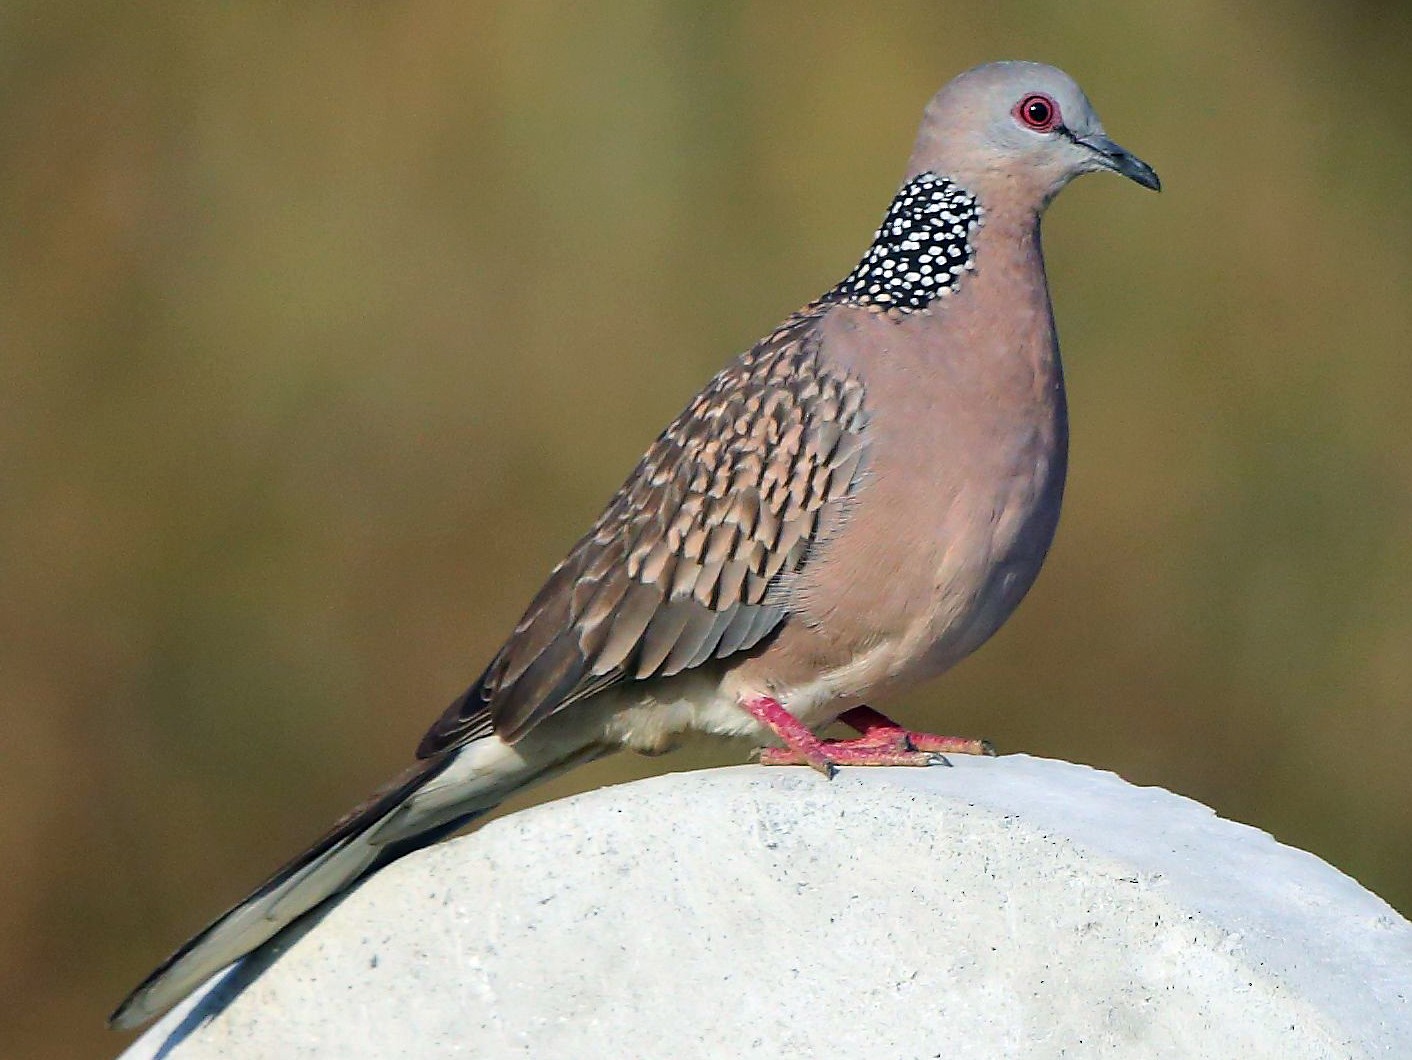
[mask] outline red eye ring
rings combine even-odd
[[[1014,108],[1013,114],[1022,125],[1034,131],[1049,132],[1058,126],[1060,118],[1059,108],[1056,102],[1048,96],[1040,93],[1032,93],[1023,98]]]

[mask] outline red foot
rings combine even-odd
[[[839,720],[860,732],[865,739],[886,734],[893,739],[899,739],[907,746],[919,751],[987,756],[994,757],[998,754],[994,746],[987,740],[943,736],[908,730],[875,709],[865,706],[861,706],[844,712],[840,715]]]
[[[986,741],[962,739],[910,732],[871,708],[859,707],[845,712],[839,718],[862,734],[854,740],[821,740],[778,702],[765,696],[741,702],[743,708],[777,735],[784,744],[784,748],[764,748],[758,757],[762,765],[808,765],[831,777],[837,765],[878,766],[910,766],[949,765],[942,752],[995,755],[994,748]]]

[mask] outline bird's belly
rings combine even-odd
[[[931,524],[912,535],[894,535],[873,563],[858,563],[844,592],[868,607],[871,641],[853,646],[845,666],[830,675],[829,684],[844,696],[881,694],[941,674],[984,643],[1008,618],[1035,580],[1057,527],[1065,464],[1062,446],[1022,446],[1008,465],[952,489],[950,501],[933,509]]]
[[[715,664],[652,684],[650,690],[634,685],[598,696],[611,719],[605,727],[612,740],[640,752],[655,753],[671,748],[683,732],[696,731],[725,736],[766,736],[761,726],[738,705],[743,698],[765,694],[782,702],[808,726],[821,726],[847,707],[937,675],[980,646],[1008,617],[1035,579],[1056,527],[1063,465],[1057,482],[1048,460],[1041,460],[982,498],[976,491],[964,491],[936,528],[910,542],[895,542],[880,559],[906,574],[882,576],[865,565],[839,589],[854,597],[848,611],[861,617],[862,636],[841,634],[835,607],[809,610],[786,623],[777,640],[755,658]]]
[[[1062,497],[1063,463],[1047,455],[1035,455],[1031,463],[1018,469],[991,494],[963,496],[948,514],[937,549],[926,569],[931,571],[935,604],[916,631],[923,643],[918,645],[914,679],[923,679],[946,670],[984,643],[1006,621],[1035,581],[1054,536]]]

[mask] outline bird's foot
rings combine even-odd
[[[949,753],[995,757],[998,753],[990,740],[945,736],[909,730],[873,708],[862,706],[843,712],[838,719],[861,733],[859,741],[846,741],[850,743],[872,740],[882,743],[899,743],[911,750],[941,754]]]
[[[742,702],[743,708],[778,736],[785,746],[778,748],[763,748],[757,757],[762,765],[807,765],[831,777],[837,766],[917,766],[949,765],[944,753],[956,753],[995,756],[995,748],[987,741],[934,735],[907,730],[876,710],[865,706],[854,708],[840,715],[840,720],[859,731],[860,737],[848,740],[822,740],[779,703],[767,697],[756,697]]]
[[[950,765],[949,761],[941,754],[909,747],[904,739],[879,739],[872,735],[849,740],[818,740],[815,755],[831,766],[912,766]],[[791,747],[768,747],[760,750],[758,761],[767,766],[813,764],[813,757],[807,757],[803,749]]]

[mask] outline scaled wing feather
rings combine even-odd
[[[596,523],[550,577],[481,679],[448,709],[423,739],[418,755],[432,756],[492,730],[512,742],[554,713],[617,682],[665,677],[755,647],[788,618],[790,587],[818,543],[836,530],[858,485],[866,448],[863,384],[824,366],[819,355],[819,322],[827,306],[804,310],[720,373],[655,442]]]

